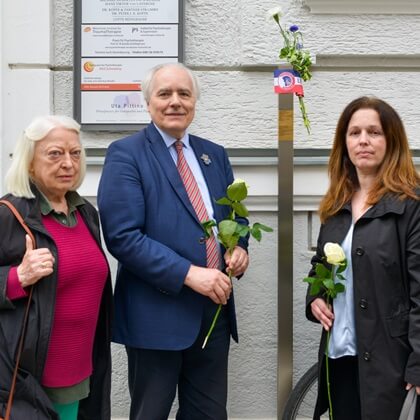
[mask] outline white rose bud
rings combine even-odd
[[[233,182],[233,184],[245,183],[245,181],[243,179],[239,178],[235,178]]]
[[[345,261],[346,257],[344,252],[340,245],[336,243],[327,242],[324,247],[324,253],[326,257],[328,263],[332,265],[339,265]]]
[[[279,6],[276,7],[274,7],[267,11],[267,15],[266,13],[267,20],[270,20],[274,18],[278,23],[279,19],[283,16],[282,8]]]
[[[244,184],[247,189],[247,191],[250,187],[249,186],[243,179],[239,178],[235,178],[232,184],[232,185],[235,184]]]

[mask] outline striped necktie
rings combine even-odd
[[[178,155],[177,168],[182,180],[191,203],[200,222],[210,220],[203,200],[198,186],[194,176],[185,158],[183,151],[183,145],[182,141],[178,140],[175,143],[175,147]],[[212,268],[220,268],[220,261],[219,248],[215,237],[213,234],[206,242],[207,267]]]

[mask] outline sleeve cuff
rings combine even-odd
[[[19,299],[27,296],[27,293],[24,288],[22,288],[20,283],[19,280],[17,272],[17,267],[11,267],[7,278],[6,295],[8,299],[13,300]]]

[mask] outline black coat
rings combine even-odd
[[[420,386],[420,201],[409,199],[402,201],[392,196],[387,196],[369,209],[355,224],[351,251],[353,274],[355,314],[356,342],[358,354],[361,406],[363,420],[397,420],[406,393],[405,386],[407,382]],[[317,252],[312,261],[313,266],[322,259],[325,242],[342,243],[350,226],[352,218],[350,205],[343,208],[336,216],[330,218],[321,227],[317,247]],[[325,377],[320,373],[320,391],[318,397],[315,419],[327,409]],[[319,353],[320,367],[325,353],[326,334],[323,330]],[[316,321],[311,312],[310,303],[316,298],[307,294],[306,314],[309,320]]]
[[[20,374],[12,412],[12,420],[58,419],[50,402],[40,385],[46,359],[53,319],[57,277],[57,273],[55,269],[51,275],[41,280],[34,286],[33,299],[31,306],[25,343],[20,365]],[[0,210],[0,384],[0,411],[2,415],[2,405],[9,390],[14,361],[26,299],[20,299],[12,302],[6,298],[6,283],[10,267],[20,264],[25,251],[25,232],[7,207],[1,205]],[[78,420],[110,420],[110,388],[111,376],[110,331],[112,300],[112,289],[109,273],[102,298],[93,351],[93,371],[90,384],[91,388],[89,397],[80,401]],[[27,199],[6,195],[4,198],[12,202],[19,211],[36,238],[37,248],[46,247],[51,251],[57,262],[57,250],[54,242],[42,224],[41,214],[38,199]],[[98,216],[94,207],[86,201],[78,210],[97,243],[101,248]]]

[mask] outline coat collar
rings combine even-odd
[[[390,213],[399,214],[399,215],[403,214],[406,206],[406,200],[401,200],[396,194],[389,193],[382,197],[377,203],[367,210],[365,214],[360,218],[370,218],[368,219],[378,218]],[[343,206],[343,210],[351,212],[351,203],[349,202]]]
[[[400,199],[397,195],[393,194],[387,194],[386,196],[382,197],[378,203],[374,206],[366,213],[366,217],[374,218],[383,216],[389,213],[399,214],[399,215],[403,214],[406,206],[406,200]]]
[[[380,199],[379,202],[367,210],[355,224],[358,224],[371,219],[379,218],[387,214],[395,214],[399,215],[404,213],[406,204],[406,200],[399,200],[397,196],[393,194],[388,194]],[[336,215],[326,221],[326,225],[328,225],[328,242],[335,242],[341,244],[345,237],[352,223],[352,218],[351,203],[348,201]]]

